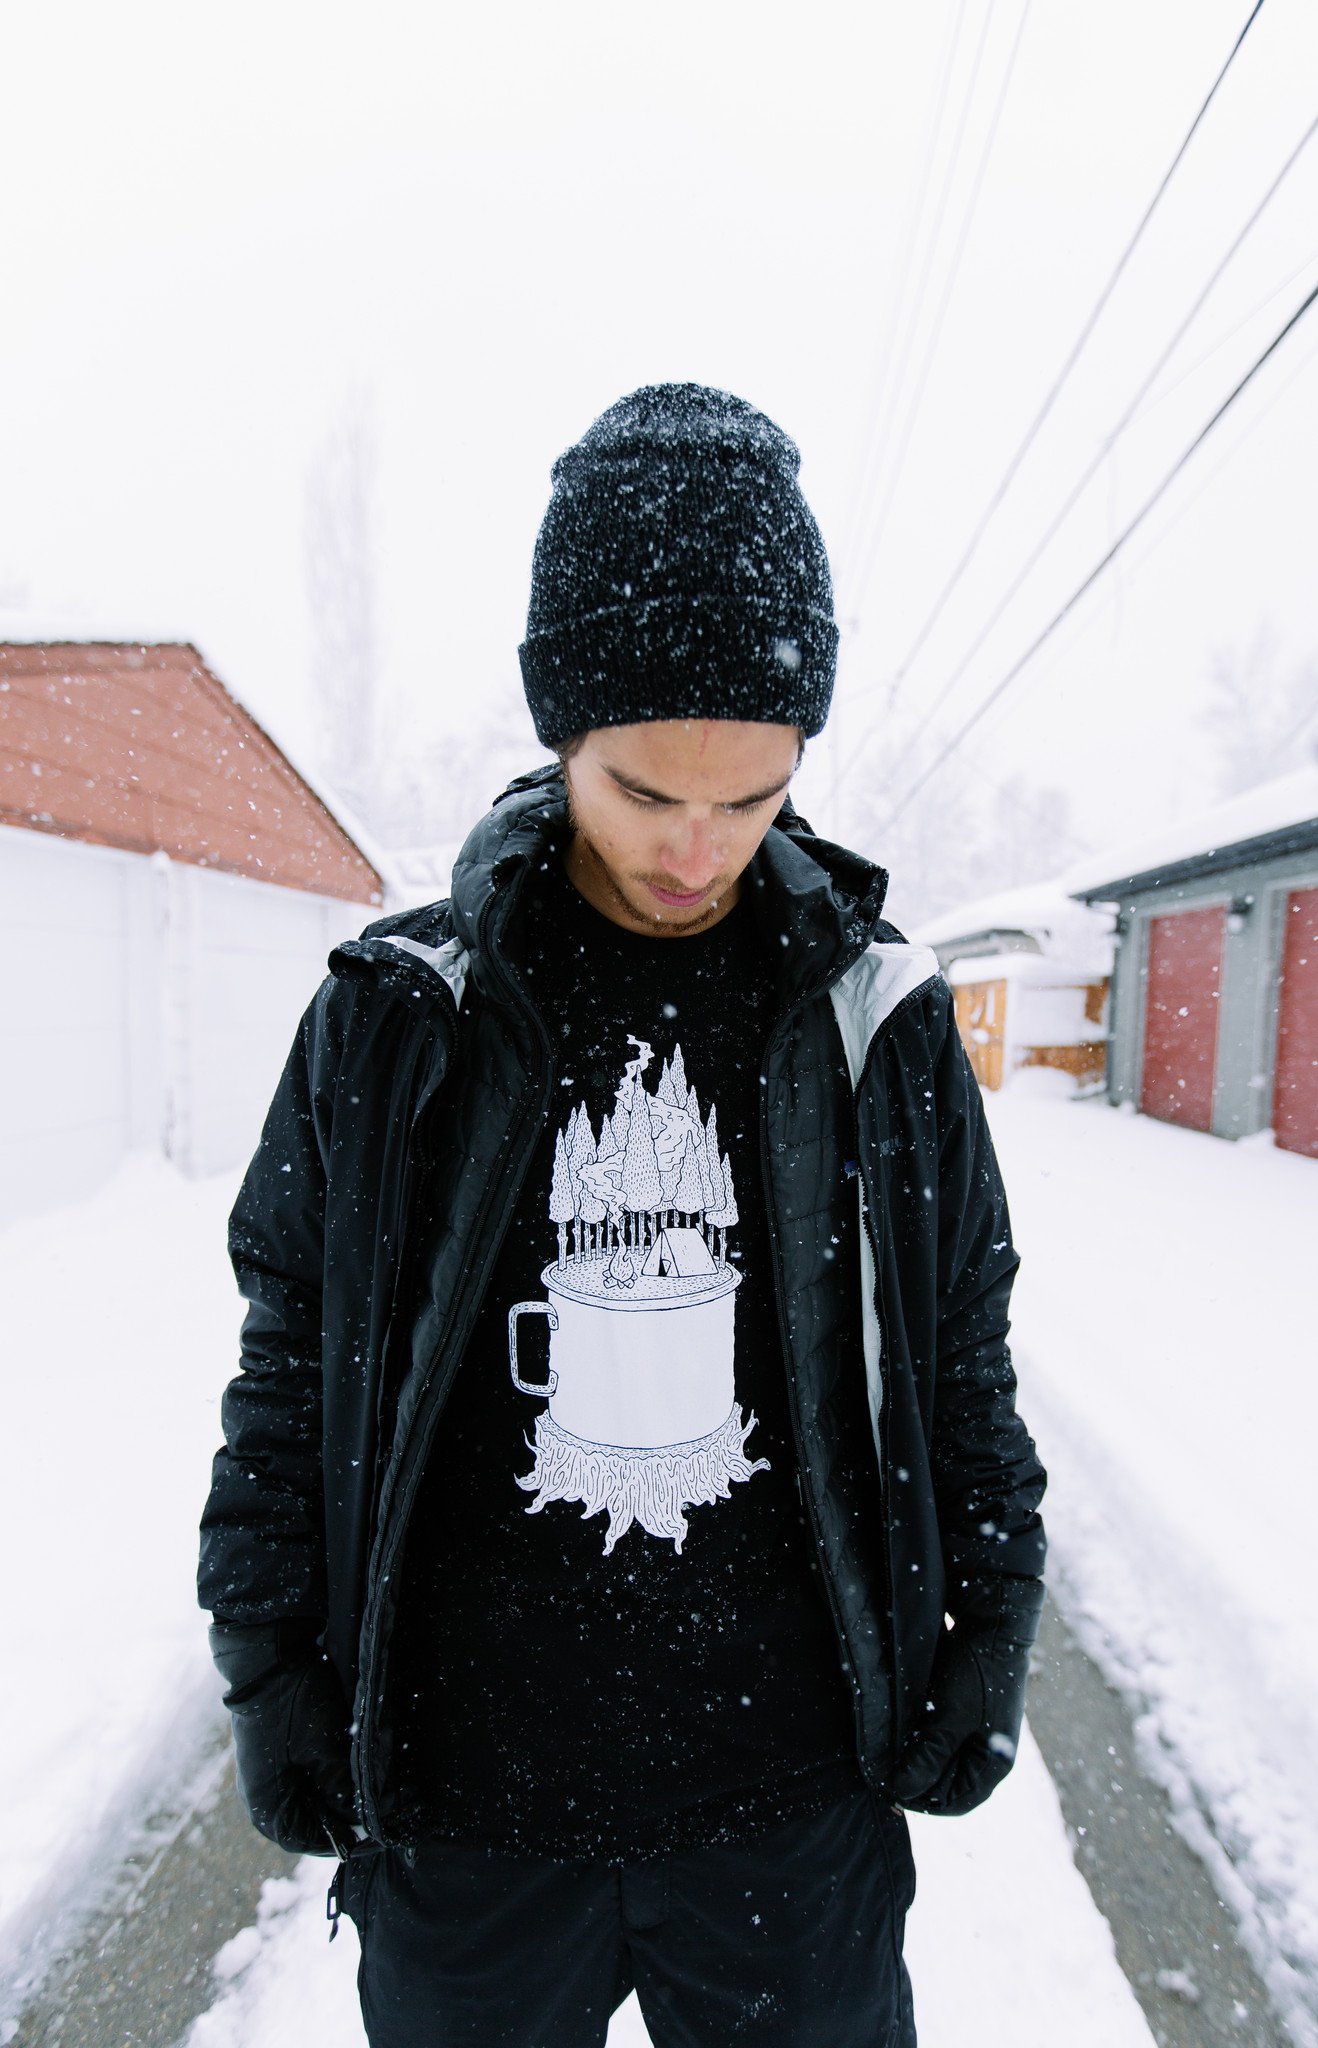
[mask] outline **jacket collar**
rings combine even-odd
[[[786,801],[748,868],[743,885],[762,938],[776,965],[780,1007],[785,1008],[825,989],[867,948],[880,922],[887,873],[847,850],[817,837]],[[569,831],[565,785],[560,767],[554,764],[517,778],[468,837],[454,866],[452,892],[453,931],[470,954],[477,983],[502,980],[507,971],[503,956],[509,919],[529,873],[566,846]]]

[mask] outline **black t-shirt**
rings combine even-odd
[[[741,1833],[824,1802],[859,1779],[848,1690],[800,1493],[760,1162],[760,1059],[773,1016],[770,969],[745,904],[707,932],[659,940],[629,933],[590,908],[555,863],[538,881],[521,921],[522,972],[555,1046],[556,1100],[528,1171],[430,1456],[409,1538],[395,1664],[400,1789],[421,1833],[545,1855],[631,1857]]]

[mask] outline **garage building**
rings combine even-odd
[[[1108,1052],[1108,1096],[1161,1119],[1233,1139],[1272,1127],[1278,1146],[1318,1159],[1318,767],[1310,767],[1249,792],[1203,815],[1103,859],[1103,872],[1072,891],[1079,901],[1116,908],[1117,939]]]
[[[386,893],[381,864],[188,644],[0,642],[0,933],[5,1001],[0,1007],[0,1221],[68,1201],[95,1188],[133,1147],[161,1150],[186,1172],[203,1175],[249,1158],[300,1013],[323,976],[330,947],[379,914]]]

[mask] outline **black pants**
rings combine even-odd
[[[634,1986],[654,2048],[720,2048],[742,2041],[760,2048],[916,2048],[910,1989],[902,1957],[905,1915],[915,1890],[906,1819],[860,1791],[815,1817],[781,1823],[748,1840],[625,1866],[567,1864],[436,1843],[413,1852],[373,1851],[350,1859],[342,1899],[361,1936],[360,1993],[370,2048],[602,2048],[610,2017]]]

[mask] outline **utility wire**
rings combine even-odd
[[[973,104],[996,0],[988,0],[958,115],[953,141],[944,169],[932,226],[927,238],[912,307],[902,338],[894,377],[889,388],[885,431],[878,438],[874,464],[858,521],[858,550],[862,562],[873,553],[867,537],[882,483],[888,434],[897,413],[924,307],[935,255],[941,240],[950,195],[959,164],[971,108]],[[863,592],[863,578],[857,578],[856,588]],[[886,502],[882,516],[886,519]]]
[[[1309,371],[1311,365],[1318,360],[1318,336],[1285,377],[1281,378],[1264,401],[1260,403],[1245,429],[1217,460],[1202,471],[1193,487],[1185,492],[1175,509],[1145,546],[1133,559],[1133,572],[1138,575],[1174,534],[1227,467],[1236,460],[1242,448],[1275,410],[1295,383]],[[1054,649],[1053,659],[1037,670],[1028,688],[1033,688],[1053,672],[1066,649]],[[1091,630],[1102,614],[1095,611],[1079,629],[1081,639]]]
[[[914,749],[1066,521],[1104,461],[1132,421],[1141,404],[1188,331],[1216,285],[1310,141],[1318,131],[1318,117],[1314,118],[1231,242],[1112,427],[996,605],[975,639],[945,680],[942,687],[907,740],[890,772],[896,773]],[[854,767],[864,751],[863,741],[847,765]]]
[[[893,677],[893,688],[899,687],[977,551],[984,534],[1074,368],[1186,152],[1265,2],[1256,0],[1229,53],[1070,350],[1047,395],[1010,460],[955,567]]]
[[[916,386],[905,412],[902,433],[890,473],[889,484],[876,530],[856,580],[857,591],[863,594],[873,576],[914,429],[941,340],[944,323],[965,252],[984,179],[993,150],[1032,2],[1025,0],[972,185]]]
[[[918,201],[912,212],[903,255],[901,274],[879,374],[874,385],[875,393],[860,443],[854,489],[857,514],[852,527],[853,536],[860,524],[859,513],[870,493],[867,478],[870,457],[886,403],[897,337],[902,325],[911,268],[928,195],[943,122],[966,0],[959,0],[945,50],[942,72],[920,180]]]
[[[1142,407],[1136,420],[1146,418],[1218,355],[1231,341],[1251,327],[1261,314],[1269,309],[1292,285],[1318,262],[1318,252],[1313,252],[1294,268],[1241,318],[1222,334],[1159,393],[1152,397],[1147,405]]]
[[[1024,670],[1138,530],[1192,456],[1213,431],[1278,348],[1318,300],[1318,285],[1315,286],[1201,429],[1116,540],[1021,656],[1017,659],[907,789],[898,805],[889,814],[882,829],[887,831],[904,812],[914,798]]]

